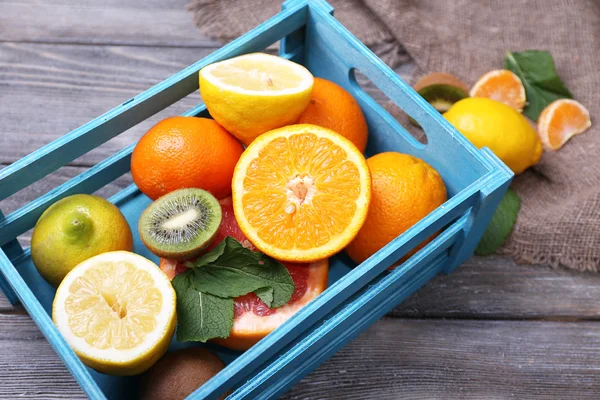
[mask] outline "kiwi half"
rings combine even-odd
[[[161,197],[152,203],[141,215],[138,228],[141,240],[150,251],[160,257],[177,260],[186,260],[197,256],[208,247],[215,237],[222,219],[222,211],[217,199],[207,191],[200,189],[180,189]]]
[[[416,91],[440,113],[445,113],[455,103],[465,98],[469,97],[469,93],[467,85],[451,74],[436,72],[425,76],[418,80],[413,87]],[[410,118],[411,122],[418,126],[416,121]]]

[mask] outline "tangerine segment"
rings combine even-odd
[[[569,99],[560,99],[553,102],[542,111],[538,120],[538,133],[543,144],[550,150],[557,150],[563,146],[572,136],[582,133],[588,129],[591,125],[590,115],[587,109],[577,101]]]
[[[249,240],[261,251],[279,260],[298,262],[309,262],[329,257],[345,247],[354,237],[364,222],[370,201],[371,185],[370,174],[365,159],[358,149],[348,140],[331,130],[308,124],[302,124],[283,127],[261,135],[244,152],[235,169],[232,186],[234,212],[240,228]]]
[[[482,97],[487,98],[501,102],[521,112],[526,104],[526,94],[525,89],[519,77],[511,71],[507,70],[494,70],[483,75],[473,87],[470,92],[470,97]]]

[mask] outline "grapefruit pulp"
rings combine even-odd
[[[328,259],[306,264],[297,264],[286,262],[284,264],[290,273],[295,285],[295,290],[290,301],[283,306],[275,309],[270,309],[253,293],[238,297],[234,302],[234,323],[229,337],[225,339],[213,339],[213,342],[235,350],[247,350],[288,319],[305,305],[315,298],[326,289],[328,276]],[[214,241],[209,248],[210,251],[227,236],[233,237],[246,247],[255,251],[257,250],[251,242],[244,236],[235,219],[231,197],[220,200],[222,211],[222,221]],[[186,270],[184,263],[173,260],[160,259],[160,269],[171,279]]]

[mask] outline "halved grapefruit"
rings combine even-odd
[[[253,293],[236,298],[234,302],[234,323],[229,337],[225,339],[213,339],[213,342],[235,350],[247,350],[279,326],[326,289],[328,276],[328,260],[324,259],[310,264],[296,264],[284,262],[295,284],[295,290],[290,301],[283,306],[275,309],[270,309]],[[213,248],[227,236],[231,236],[248,248],[256,250],[253,244],[248,241],[240,229],[235,219],[231,198],[220,200],[222,211],[222,222],[216,237],[209,250]],[[160,269],[171,279],[187,269],[183,263],[174,260],[160,259]]]

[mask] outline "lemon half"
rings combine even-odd
[[[143,257],[127,251],[115,251],[97,255],[77,265],[64,279],[57,290],[53,304],[52,317],[55,324],[68,343],[84,364],[101,372],[113,375],[132,375],[142,373],[153,365],[167,350],[176,326],[176,296],[169,280],[154,263]]]
[[[283,58],[262,53],[254,53],[233,58],[206,66],[199,73],[200,92],[203,100],[212,117],[227,130],[245,144],[249,144],[259,135],[270,130],[294,123],[305,109],[310,100],[314,79],[311,73],[303,66]]]

